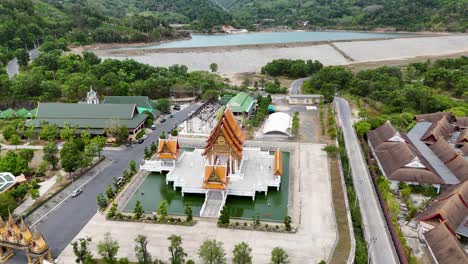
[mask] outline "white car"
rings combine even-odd
[[[144,139],[148,138],[148,135],[146,134],[142,136],[141,139],[146,140]]]
[[[82,191],[81,189],[77,189],[73,191],[71,195],[71,197],[76,197],[83,192]]]

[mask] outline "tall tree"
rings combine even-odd
[[[43,150],[44,154],[43,159],[51,164],[53,169],[55,170],[57,165],[59,161],[59,158],[57,157],[58,149],[57,144],[54,142],[50,142],[45,146]]]
[[[80,163],[82,159],[82,154],[78,144],[73,140],[71,140],[64,143],[62,148],[60,152],[60,159],[61,165],[64,171],[69,173],[70,178],[72,178],[72,173],[76,171],[80,167]]]
[[[75,262],[81,264],[88,264],[93,263],[93,257],[92,253],[89,248],[92,239],[88,237],[84,238],[81,238],[76,241],[72,242],[73,251],[76,257],[76,258]]]
[[[211,63],[209,67],[210,67],[211,72],[217,72],[218,70],[218,64],[214,63]]]
[[[18,60],[18,64],[21,66],[27,66],[30,58],[29,55],[29,54],[25,49],[21,48],[20,48],[16,50],[16,56]]]
[[[198,254],[205,264],[225,264],[226,262],[226,258],[222,242],[212,239],[214,240],[205,240],[199,249]]]
[[[98,252],[98,253],[103,259],[107,264],[115,264],[117,260],[116,256],[120,247],[117,241],[112,238],[109,232],[104,235],[104,240],[100,241],[97,246]]]
[[[184,264],[185,262],[185,257],[187,257],[187,255],[182,247],[182,238],[176,235],[172,235],[168,237],[169,242],[170,240],[170,245],[168,249],[171,255],[170,260],[171,264]]]
[[[138,235],[134,240],[136,244],[134,248],[135,254],[138,261],[138,264],[153,264],[152,256],[151,255],[147,249],[147,245],[148,241],[147,242],[147,237],[143,235]]]
[[[236,264],[251,264],[252,262],[252,258],[251,254],[252,250],[247,243],[243,242],[242,242],[234,246],[233,253],[233,263]]]

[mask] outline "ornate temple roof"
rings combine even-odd
[[[208,189],[218,189],[225,190],[227,187],[228,182],[227,173],[227,168],[226,166],[218,165],[213,166],[208,164],[205,168],[204,179],[204,183],[203,188]]]
[[[178,140],[177,138],[172,138],[172,137],[168,139],[159,139],[158,144],[157,158],[160,159],[177,159],[180,153],[180,149],[179,145]]]
[[[274,158],[274,175],[277,176],[282,176],[283,172],[282,156],[282,152],[278,149],[275,151]]]
[[[237,157],[242,157],[243,144],[246,138],[246,136],[237,122],[232,111],[228,108],[226,108],[216,126],[211,133],[206,142],[205,151],[204,149],[203,155],[206,155],[208,151],[213,145],[221,134],[225,139],[234,151]]]

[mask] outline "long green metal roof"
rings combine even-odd
[[[55,124],[59,127],[64,127],[66,123],[72,126],[76,126],[81,129],[85,128],[94,129],[103,129],[109,126],[114,122],[116,122],[128,128],[134,128],[146,120],[146,114],[139,114],[136,108],[136,105],[130,104],[77,104],[55,103],[40,103],[37,109],[36,119],[32,120],[27,123],[29,125],[33,125],[36,127],[40,127],[42,123],[46,123]]]
[[[24,108],[21,109],[16,112],[17,117],[27,117],[30,112],[30,111]]]
[[[152,110],[156,108],[156,104],[152,101],[146,96],[106,96],[104,99],[103,104],[135,104],[140,108],[152,109]]]
[[[254,103],[254,99],[246,93],[245,92],[241,92],[235,95],[228,103],[227,106],[229,106],[234,113],[236,113],[249,112]]]
[[[37,110],[37,118],[54,118],[61,119],[59,118],[80,119],[132,119],[135,114],[137,114],[136,106],[133,104],[84,104],[62,103],[39,103]]]

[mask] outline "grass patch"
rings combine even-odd
[[[351,243],[348,220],[346,209],[343,189],[341,183],[340,167],[337,159],[338,158],[334,157],[330,159],[331,187],[332,185],[332,196],[334,207],[337,227],[339,235],[339,239],[337,243],[336,247],[331,259],[330,264],[346,263],[348,259],[350,253]]]

